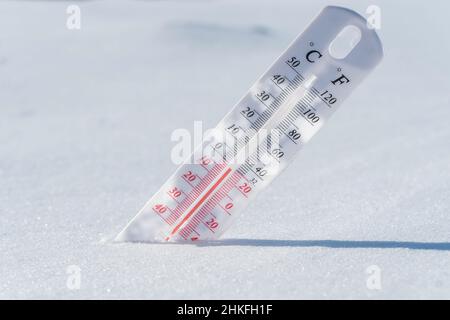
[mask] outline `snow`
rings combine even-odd
[[[450,7],[444,0],[425,6],[418,1],[304,1],[218,1],[81,1],[82,30],[70,31],[66,29],[66,7],[73,2],[3,1],[0,6],[0,298],[103,298],[212,298],[216,299],[381,298],[450,298],[450,135],[449,80],[450,28],[446,13]],[[183,127],[192,129],[194,120],[205,120],[205,127],[213,127],[316,14],[327,4],[341,4],[363,13],[371,3],[382,8],[381,36],[386,54],[382,64],[303,151],[294,164],[252,203],[220,242],[201,245],[118,244],[111,241],[175,169],[170,160],[172,130]],[[67,287],[67,268],[73,264],[81,269],[81,287],[76,291]],[[381,289],[374,290],[367,286],[371,265],[381,272]]]

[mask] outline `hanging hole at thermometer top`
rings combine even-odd
[[[359,28],[353,25],[349,25],[342,29],[341,31],[331,43],[329,47],[329,52],[332,57],[336,59],[343,59],[349,55],[360,41],[361,39],[361,32]]]

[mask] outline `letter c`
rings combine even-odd
[[[308,62],[313,63],[314,63],[323,56],[320,52],[316,50],[311,50],[313,51],[309,51],[306,55],[306,58]],[[316,55],[317,56],[317,60],[312,60],[314,59],[310,57],[313,55]]]

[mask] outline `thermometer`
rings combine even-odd
[[[177,169],[175,173],[145,205],[117,237],[117,241],[154,242],[192,242],[218,239],[229,227],[238,215],[259,192],[268,186],[287,166],[298,152],[322,127],[348,96],[381,61],[383,54],[382,45],[376,33],[362,16],[348,9],[331,6],[325,8],[309,26],[289,47],[204,140],[199,148]]]

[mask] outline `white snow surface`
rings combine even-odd
[[[119,298],[257,299],[450,298],[450,43],[449,1],[270,1],[266,0],[192,1],[107,1],[1,1],[0,13],[0,298],[114,299]],[[178,127],[192,129],[194,120],[205,120],[205,126],[213,127],[326,4],[343,5],[363,13],[371,3],[382,8],[382,28],[379,33],[385,47],[385,60],[301,153],[293,164],[247,208],[221,241],[205,245],[114,243],[112,240],[176,168],[170,159],[170,133]],[[75,3],[81,7],[82,29],[74,32],[66,29],[66,6]],[[69,289],[67,268],[72,265],[81,267],[81,287],[77,290]],[[381,272],[381,289],[376,291],[367,286],[369,266],[377,266]]]

